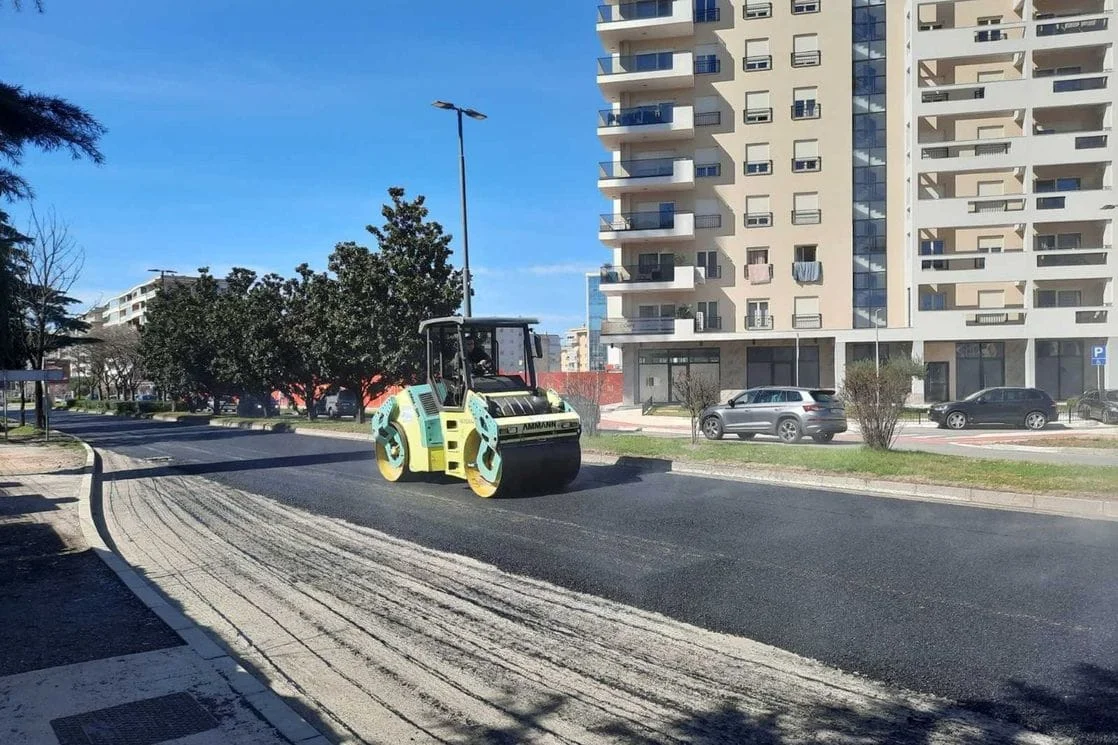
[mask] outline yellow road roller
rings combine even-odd
[[[577,477],[581,462],[581,420],[574,408],[553,390],[538,387],[534,360],[542,358],[541,339],[530,330],[539,321],[527,318],[444,317],[421,322],[419,332],[425,337],[427,354],[427,383],[409,386],[388,398],[370,419],[378,471],[391,483],[425,472],[443,473],[465,480],[476,495],[485,498],[525,492],[563,489]]]

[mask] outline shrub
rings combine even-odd
[[[864,443],[874,450],[889,450],[895,440],[897,423],[902,414],[911,391],[913,378],[924,378],[924,365],[917,360],[906,358],[889,358],[878,368],[873,361],[860,361],[848,365],[840,393],[849,414],[858,421]]]

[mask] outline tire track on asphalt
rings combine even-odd
[[[899,727],[908,719],[932,718],[935,734],[948,742],[971,742],[976,730],[984,741],[1015,741],[1014,730],[949,708],[939,700],[891,690],[764,645],[691,627],[660,616],[505,573],[473,560],[429,550],[372,530],[317,516],[198,477],[164,477],[129,481],[129,492],[154,486],[159,491],[156,503],[131,501],[134,511],[152,511],[170,539],[181,544],[180,556],[195,556],[189,571],[200,571],[246,603],[279,603],[282,610],[259,610],[311,655],[310,639],[296,639],[285,616],[291,605],[318,635],[328,637],[362,662],[374,654],[348,639],[347,629],[336,629],[299,608],[291,593],[300,593],[350,626],[353,634],[383,646],[389,639],[397,663],[425,668],[396,679],[430,680],[431,669],[441,663],[467,688],[472,675],[481,700],[489,696],[491,678],[505,679],[516,697],[543,700],[554,694],[577,696],[535,722],[523,735],[575,732],[567,741],[596,742],[611,738],[584,728],[588,714],[601,723],[602,694],[613,705],[605,709],[631,732],[648,732],[658,742],[694,738],[699,730],[679,730],[680,712],[694,715],[723,700],[745,708],[759,721],[771,716],[790,742],[810,741],[810,711],[821,702],[861,711]],[[465,706],[447,705],[466,725],[491,716]],[[183,587],[210,608],[221,599],[205,598],[205,587]],[[366,671],[374,679],[399,673],[384,666]],[[725,732],[709,722],[698,729],[716,737]],[[319,698],[345,699],[345,690],[327,690]],[[854,742],[846,733],[827,732],[833,742]],[[427,698],[419,703],[440,712],[440,701]],[[273,654],[270,663],[283,678],[282,660]],[[234,576],[224,581],[212,567],[226,568]],[[630,723],[637,718],[648,720],[639,729]]]
[[[445,741],[414,720],[412,716],[404,713],[399,703],[393,704],[361,684],[351,672],[344,671],[336,662],[312,647],[298,635],[288,630],[288,623],[278,618],[279,614],[271,611],[211,571],[208,576],[242,602],[264,617],[294,643],[301,647],[322,663],[330,672],[339,677],[373,703],[416,730],[441,743]],[[300,609],[292,606],[293,611],[313,626],[315,633],[310,638],[328,637],[340,642],[330,630],[316,623]],[[156,512],[156,517],[184,548],[190,554],[201,556],[196,550],[189,548],[191,544],[161,515]],[[327,707],[334,719],[363,743],[367,741],[347,724],[343,715]],[[256,644],[249,638],[248,643],[272,665],[280,669],[274,658],[262,645]],[[153,486],[164,507],[173,510],[178,506],[168,497],[167,490]],[[249,587],[269,592],[282,603],[286,600],[266,586],[249,583]],[[232,567],[233,572],[248,579],[255,579],[238,567]],[[228,620],[240,637],[245,637],[233,619]],[[397,737],[407,737],[409,733],[401,732]],[[386,742],[398,741],[396,736]],[[181,525],[189,526],[184,520]],[[305,690],[305,685],[298,688]]]

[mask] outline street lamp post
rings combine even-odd
[[[466,189],[466,178],[462,114],[477,120],[484,120],[487,116],[473,109],[460,107],[448,102],[437,100],[432,105],[437,108],[456,111],[457,117],[457,124],[459,155],[461,201],[463,236],[463,303],[464,317],[471,317],[470,279],[468,244],[468,227]]]
[[[167,269],[148,269],[149,272],[155,272],[159,273],[160,277],[160,287],[161,291],[165,290],[165,276],[168,274],[177,274],[177,270]]]
[[[881,385],[880,372],[880,325],[879,313],[884,309],[879,307],[875,307],[873,313],[875,332],[875,399],[878,409],[880,408],[880,389]]]

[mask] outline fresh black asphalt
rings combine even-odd
[[[378,477],[367,442],[72,414],[57,416],[57,426],[98,446],[152,461],[138,473],[115,474],[116,479],[175,472],[200,475],[308,510],[364,525],[434,548],[471,556],[501,568],[658,612],[714,630],[738,634],[906,688],[937,694],[1053,734],[1070,734],[1082,742],[1118,742],[1118,523],[1095,521],[679,476],[633,468],[588,466],[567,493],[499,500],[476,499],[462,482],[435,477],[392,486]]]

